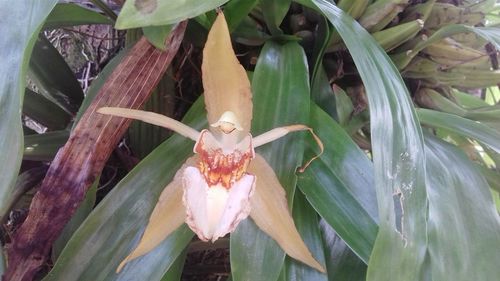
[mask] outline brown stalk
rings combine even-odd
[[[109,156],[129,126],[131,121],[127,119],[110,117],[96,113],[97,109],[104,106],[123,107],[137,109],[143,104],[159,81],[175,55],[182,41],[187,22],[182,22],[173,30],[166,43],[168,47],[166,53],[154,48],[144,37],[139,40],[115,70],[101,89],[77,125],[64,147],[59,150],[46,175],[39,190],[32,200],[29,213],[25,221],[12,237],[12,242],[6,246],[8,262],[6,271],[3,277],[3,281],[30,281],[46,262],[52,245],[83,199],[87,191],[103,168]]]

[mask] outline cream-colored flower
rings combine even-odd
[[[252,114],[252,97],[249,80],[243,67],[239,63],[232,48],[228,29],[224,16],[220,13],[209,33],[203,54],[202,74],[206,106],[210,128],[200,132],[166,116],[150,112],[120,108],[100,108],[98,112],[115,116],[135,119],[168,128],[196,142],[193,151],[195,155],[189,158],[176,174],[172,182],[164,189],[151,215],[145,231],[138,245],[119,265],[117,272],[129,261],[150,251],[175,230],[185,222],[197,235],[203,241],[214,241],[233,231],[241,220],[245,219],[250,215],[257,225],[277,242],[288,255],[322,272],[324,268],[314,259],[299,235],[289,211],[285,192],[272,169],[266,161],[254,151],[255,148],[277,139],[293,131],[312,130],[306,126],[299,124],[276,128],[256,137],[252,137],[250,133]],[[321,141],[313,134],[322,152]]]

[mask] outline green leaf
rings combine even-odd
[[[320,9],[333,25],[341,36],[355,63],[365,87],[369,104],[373,162],[380,222],[378,235],[370,259],[367,280],[421,280],[420,270],[425,258],[427,235],[421,230],[426,228],[426,218],[425,214],[427,209],[426,190],[424,185],[425,173],[422,135],[408,91],[399,73],[386,54],[359,24],[331,3],[324,0],[311,1]],[[400,193],[402,201],[401,207],[404,214],[404,219],[397,219],[393,195]],[[401,234],[398,230],[398,224],[405,231]]]
[[[311,97],[314,102],[322,109],[326,112],[333,118],[338,119],[338,116],[335,96],[331,86],[328,80],[324,67],[321,65],[317,70],[317,72],[312,81],[312,86]]]
[[[496,49],[500,51],[500,30],[495,27],[473,27],[465,25],[457,24],[447,25],[441,28],[430,36],[427,40],[421,40],[416,46],[412,48],[411,52],[405,52],[396,54],[391,56],[398,69],[402,69],[406,67],[417,54],[428,46],[441,40],[447,37],[453,36],[455,34],[471,32],[477,35],[490,42],[494,45]]]
[[[186,19],[195,17],[206,12],[214,9],[229,1],[227,0],[206,0],[202,1],[194,0],[128,0],[123,6],[116,23],[115,27],[119,29],[124,29],[138,27],[162,25],[167,25],[179,22]]]
[[[335,229],[338,234],[361,259],[367,263],[374,244],[377,233],[377,208],[374,184],[373,165],[363,152],[356,145],[345,131],[329,116],[316,106],[312,106],[311,119],[311,124],[318,136],[323,142],[325,149],[324,154],[312,163],[299,178],[299,189],[304,193],[311,204],[322,217]],[[314,155],[316,148],[313,143],[307,146],[307,155]]]
[[[253,111],[252,134],[256,136],[275,127],[299,123],[307,124],[309,113],[309,81],[306,57],[301,47],[295,42],[290,42],[282,46],[269,40],[261,51],[252,80],[253,102],[254,106]],[[230,238],[232,275],[234,281],[251,280],[276,280],[280,273],[285,254],[275,241],[257,228],[253,221],[247,219],[241,223]],[[287,193],[289,203],[291,205],[296,183],[295,169],[301,165],[304,146],[302,139],[303,135],[299,133],[295,133],[280,140],[268,144],[257,150],[268,162],[273,168]]]
[[[496,280],[500,274],[500,268],[497,262],[500,258],[500,252],[497,247],[500,243],[500,225],[497,212],[487,182],[473,164],[463,152],[453,146],[431,136],[426,136],[427,182],[429,203],[428,246],[428,268],[431,280]]]
[[[50,130],[60,130],[66,128],[70,121],[71,121],[71,117],[68,113],[48,99],[41,95],[26,88],[24,95],[23,109],[23,113],[30,118],[46,127]]]
[[[175,25],[165,25],[163,26],[154,26],[144,27],[143,30],[144,35],[148,40],[151,44],[152,44],[157,48],[165,51],[166,50],[165,41],[169,35],[174,26]]]
[[[43,29],[52,29],[70,26],[84,25],[91,24],[113,24],[112,20],[94,11],[88,9],[76,4],[72,3],[58,3],[54,8],[47,18],[43,27]]]
[[[367,266],[348,246],[335,232],[327,222],[321,220],[320,226],[325,252],[327,264],[326,262],[329,281],[343,281],[347,280],[356,281],[362,281],[366,280],[366,276]]]
[[[0,162],[4,164],[0,176],[0,214],[4,214],[11,196],[21,162],[23,143],[21,119],[22,102],[25,85],[26,72],[30,55],[43,21],[57,2],[56,0],[38,1],[21,0],[13,2],[2,0],[0,4],[2,8],[1,15],[4,24],[0,24],[0,33],[3,37],[0,41],[0,57],[4,58],[0,68],[0,137]]]
[[[24,137],[24,153],[23,158],[24,160],[43,161],[52,161],[59,149],[65,144],[69,137],[69,132],[66,130],[57,131],[49,132],[41,134],[28,135]]]
[[[244,20],[248,15],[252,9],[256,6],[258,0],[232,0],[227,3],[224,8],[224,14],[226,18],[228,23],[228,27],[231,33],[236,30],[236,29]]]
[[[332,33],[332,28],[326,18],[321,17],[318,23],[312,56],[310,65],[312,70],[311,76],[311,80],[313,83],[319,79],[318,77],[322,71],[327,81],[326,74],[324,70],[323,63],[323,58],[330,41]],[[308,9],[307,7],[303,9]],[[314,89],[314,85],[312,88]]]
[[[163,188],[171,181],[173,176],[183,162],[192,152],[193,143],[176,134],[163,143],[141,162],[123,179],[115,187],[102,202],[98,205],[72,237],[64,249],[51,272],[44,280],[82,280],[160,280],[193,237],[193,233],[184,225],[166,239],[153,251],[128,263],[126,267],[117,275],[115,271],[119,263],[135,247],[141,236],[153,209]],[[203,100],[199,99],[192,107],[184,119],[184,123],[197,128],[206,127],[206,121]]]
[[[283,34],[283,32],[280,28],[280,26],[289,9],[292,0],[259,0],[262,7],[262,11],[264,19],[269,30],[273,36],[278,36]]]
[[[454,115],[426,109],[418,109],[417,111],[420,120],[423,124],[448,130],[453,132],[479,141],[487,145],[498,153],[500,153],[500,133],[494,129],[479,122],[470,120]]]
[[[83,91],[74,74],[56,48],[42,35],[40,35],[34,47],[29,66],[29,77],[35,82],[39,89],[39,93],[43,95],[50,100],[54,102],[69,112],[74,113],[77,111],[84,97]]]
[[[180,281],[182,276],[183,270],[187,255],[188,251],[187,247],[177,258],[165,274],[161,279],[161,281]]]
[[[472,109],[488,106],[490,105],[483,100],[470,94],[459,91],[455,89],[454,90],[451,94],[454,100],[461,106],[467,109]]]
[[[500,192],[500,174],[499,172],[492,169],[487,168],[483,166],[478,166],[480,165],[476,166],[479,168],[484,177],[487,181],[490,187],[498,192]]]
[[[320,264],[325,264],[325,256],[322,241],[321,233],[319,227],[319,222],[317,214],[314,209],[310,206],[305,197],[301,192],[297,192],[294,199],[293,217],[297,228],[301,236],[314,257],[317,259]],[[328,281],[328,276],[306,265],[287,257],[285,264],[286,280],[297,280],[320,281]]]
[[[343,126],[347,125],[354,111],[354,107],[351,100],[344,90],[338,86],[337,85],[333,85],[332,89],[335,96],[336,104],[336,111],[338,115],[338,119],[339,123]]]

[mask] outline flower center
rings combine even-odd
[[[254,151],[251,142],[251,137],[249,136],[245,138],[234,147],[230,148],[221,147],[221,143],[216,140],[209,131],[203,131],[194,149],[195,153],[199,154],[200,160],[197,166],[209,186],[213,186],[220,184],[227,189],[231,188],[234,182],[238,181],[246,172],[248,166],[252,158],[254,158]]]

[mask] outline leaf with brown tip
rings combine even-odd
[[[256,176],[256,185],[254,194],[251,198],[251,211],[250,215],[260,229],[272,237],[289,256],[302,262],[316,269],[321,272],[325,272],[324,267],[316,261],[308,249],[297,230],[288,208],[285,192],[271,166],[267,163],[263,157],[257,154],[255,158],[250,164],[248,171]]]
[[[222,12],[220,12],[209,33],[203,52],[202,75],[206,107],[207,108],[209,124],[213,124],[218,121],[222,114],[227,111],[232,111],[236,116],[238,121],[243,129],[244,135],[250,131],[252,115],[252,95],[249,81],[245,70],[241,65],[236,57],[232,46],[229,32],[226,21]]]

